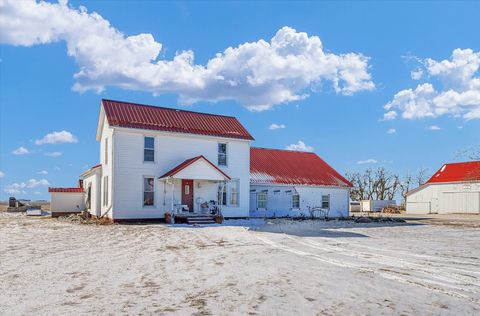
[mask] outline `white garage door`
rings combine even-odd
[[[480,193],[476,192],[449,192],[444,194],[444,204],[443,213],[480,213]]]

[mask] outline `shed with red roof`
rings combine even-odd
[[[480,161],[471,161],[469,162],[448,163],[443,165],[426,183],[415,189],[407,193],[406,202],[406,212],[412,214],[430,214],[469,213],[480,214]]]

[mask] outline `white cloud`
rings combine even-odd
[[[51,184],[45,179],[29,179],[28,181],[19,183],[15,183],[8,185],[4,187],[4,191],[5,193],[14,194],[26,194],[25,188],[26,189],[34,188],[38,187],[43,186],[48,186]]]
[[[56,151],[54,152],[48,152],[44,153],[45,156],[52,157],[58,157],[62,155],[64,153]]]
[[[385,113],[383,119],[384,120],[386,121],[393,120],[397,117],[397,115],[396,111],[389,111]]]
[[[42,170],[38,172],[36,173],[42,175],[47,175],[48,173],[48,171],[44,170]]]
[[[298,151],[309,152],[313,152],[314,148],[311,146],[306,145],[303,141],[299,140],[298,143],[294,144],[291,144],[285,147],[285,149],[289,150]]]
[[[389,134],[393,134],[396,133],[396,129],[395,128],[391,128],[387,130],[388,135]]]
[[[12,154],[17,155],[21,155],[28,154],[31,152],[28,149],[22,146],[20,147],[19,147],[13,151],[12,150]]]
[[[283,27],[268,41],[261,39],[255,42],[247,42],[235,47],[229,47],[208,60],[205,65],[194,63],[194,51],[179,51],[172,60],[158,58],[163,46],[149,33],[127,36],[112,26],[110,22],[95,12],[89,13],[83,5],[77,9],[68,6],[66,2],[56,3],[11,0],[5,2],[0,13],[0,43],[21,46],[30,46],[64,41],[67,45],[67,54],[74,58],[80,69],[74,76],[75,82],[73,89],[80,92],[89,90],[102,91],[109,85],[124,89],[150,92],[156,95],[171,93],[179,94],[179,102],[186,105],[201,101],[236,100],[254,112],[270,109],[273,105],[308,98],[308,92],[316,90],[325,82],[329,82],[337,93],[348,95],[365,90],[373,90],[375,86],[369,72],[369,58],[358,53],[335,54],[325,50],[319,37],[305,34],[289,27]]]
[[[375,164],[379,162],[375,159],[365,159],[367,160],[363,160],[357,161],[357,164]]]
[[[441,84],[436,88],[433,83],[424,83],[420,84],[414,89],[407,89],[399,91],[384,107],[388,112],[384,115],[393,111],[400,111],[403,119],[418,119],[428,117],[438,117],[444,115],[450,115],[456,117],[462,117],[466,120],[480,119],[480,77],[478,73],[480,66],[480,52],[475,52],[471,49],[454,49],[450,60],[437,61],[430,58],[423,60],[423,65],[428,75],[433,79],[438,79]]]
[[[53,132],[46,135],[41,139],[35,141],[35,145],[50,144],[73,143],[77,143],[78,141],[76,137],[68,131],[63,130],[59,132]]]
[[[270,131],[271,130],[283,129],[287,127],[283,124],[280,124],[272,123],[269,127]]]
[[[5,173],[1,171],[0,172],[0,178],[3,178],[5,175]]]
[[[442,129],[438,126],[436,125],[432,125],[427,128],[427,129],[431,131],[437,131]]]
[[[420,80],[422,78],[423,74],[423,70],[421,68],[411,71],[411,78],[414,80]]]

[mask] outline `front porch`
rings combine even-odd
[[[221,215],[221,205],[223,204],[224,194],[226,182],[230,180],[230,177],[204,157],[198,156],[185,161],[168,172],[158,179],[164,183],[164,194],[167,194],[167,188],[169,188],[170,200],[170,213],[175,222],[208,222],[212,222],[213,215]]]

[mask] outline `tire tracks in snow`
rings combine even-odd
[[[447,295],[467,300],[474,302],[478,302],[478,299],[457,291],[465,291],[465,289],[460,289],[457,287],[452,288],[450,284],[428,280],[424,278],[415,276],[398,271],[387,269],[390,268],[396,268],[392,266],[380,267],[375,269],[350,262],[342,261],[304,250],[301,250],[296,247],[295,248],[281,242],[279,243],[263,236],[259,236],[259,232],[252,232],[257,239],[270,246],[300,256],[308,257],[313,259],[319,261],[343,268],[355,269],[363,272],[367,272],[384,277],[384,278],[410,285],[414,285]],[[286,238],[293,241],[298,245],[302,245],[296,239],[280,231],[282,237],[288,237]],[[338,253],[338,249],[330,252]],[[303,246],[312,247],[307,244]],[[328,254],[328,250],[325,250]],[[361,257],[355,257],[361,259]]]

